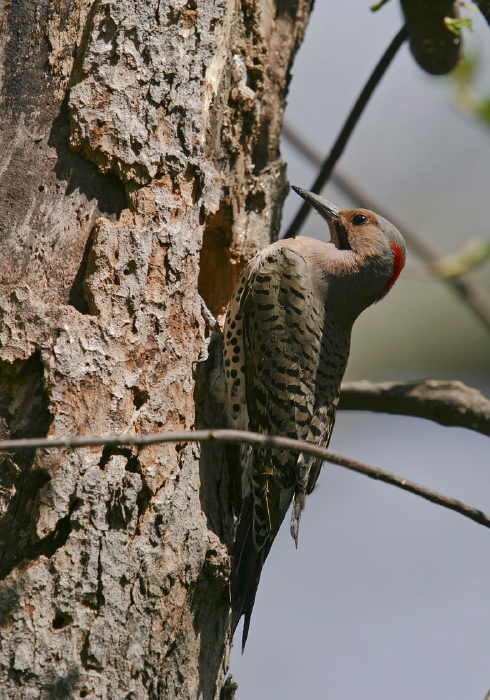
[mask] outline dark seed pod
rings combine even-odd
[[[490,24],[490,0],[475,0],[475,3],[485,18],[488,24]]]
[[[445,75],[455,68],[460,58],[462,46],[461,37],[457,35],[448,28],[444,20],[447,17],[453,19],[459,18],[458,3],[453,0],[400,0],[408,27],[410,49],[414,58],[420,67],[427,72],[434,75]]]

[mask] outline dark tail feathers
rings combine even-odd
[[[243,653],[248,635],[250,621],[263,564],[270,550],[273,541],[266,542],[263,548],[259,551],[255,548],[253,534],[253,497],[251,493],[243,502],[232,552],[231,587],[232,633],[233,635],[241,617],[245,616],[242,640],[242,653]]]

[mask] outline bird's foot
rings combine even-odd
[[[302,512],[304,509],[306,501],[306,495],[304,491],[296,491],[294,498],[292,511],[291,518],[290,531],[293,538],[295,542],[296,548],[298,547],[299,525],[301,517]]]

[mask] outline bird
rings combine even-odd
[[[347,365],[353,323],[362,311],[385,296],[398,278],[405,262],[406,250],[404,241],[398,230],[384,218],[367,209],[340,209],[315,193],[293,186],[293,190],[315,209],[329,226],[331,241],[325,242],[304,236],[276,241],[256,254],[245,267],[232,294],[224,324],[224,352],[225,410],[228,427],[243,430],[304,440],[323,447],[328,446],[334,424],[341,383]],[[300,520],[307,496],[314,489],[323,462],[319,458],[282,450],[242,445],[239,450],[239,475],[241,479],[241,505],[231,552],[230,597],[232,636],[243,615],[242,653],[247,640],[252,612],[263,565],[283,520],[292,502],[290,531],[297,547]]]

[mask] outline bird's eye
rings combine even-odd
[[[367,216],[364,216],[366,215],[360,213],[356,213],[352,218],[352,224],[356,226],[359,226],[363,224],[367,221]]]

